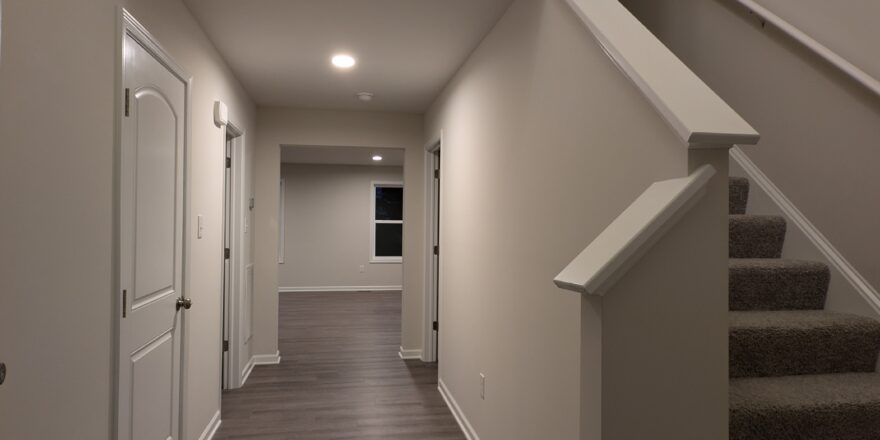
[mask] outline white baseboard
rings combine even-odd
[[[279,293],[294,293],[317,292],[364,292],[387,291],[402,291],[402,286],[317,286],[313,287],[279,287]]]
[[[241,380],[240,382],[241,386],[244,386],[250,375],[255,365],[254,360],[254,358],[251,358],[248,362],[243,371],[241,374]]]
[[[221,411],[218,409],[207,426],[199,437],[199,440],[211,440],[216,433],[219,428],[221,424]]]
[[[421,359],[422,354],[422,350],[418,349],[404,349],[401,345],[399,353],[399,358],[406,360]]]
[[[281,358],[280,351],[276,351],[276,354],[266,355],[254,355],[251,361],[254,366],[259,365],[273,365],[280,364]]]
[[[840,273],[854,290],[873,308],[876,313],[880,313],[880,294],[860,274],[830,242],[755,164],[739,147],[733,147],[730,152],[730,156],[745,172],[751,181],[755,183],[764,191],[783,213],[808,239],[817,250],[822,254],[829,264]]]
[[[479,437],[448,389],[442,380],[438,379],[438,390],[449,408],[465,436],[469,440],[479,440]]]

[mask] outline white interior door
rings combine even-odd
[[[124,62],[123,81],[127,96],[126,114],[122,122],[120,161],[120,286],[123,291],[123,315],[119,327],[118,440],[162,440],[177,439],[179,435],[181,362],[181,312],[177,301],[183,297],[184,170],[186,119],[186,84],[127,33],[124,42]]]

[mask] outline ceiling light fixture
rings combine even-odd
[[[373,100],[374,96],[374,94],[369,92],[361,92],[356,94],[356,96],[360,101],[365,102],[369,102]]]
[[[380,155],[374,155],[372,158],[372,160],[378,162],[383,160],[383,157]]]
[[[339,54],[332,57],[332,64],[338,68],[347,69],[354,67],[356,64],[356,60],[352,56],[345,54]]]

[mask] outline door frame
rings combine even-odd
[[[191,172],[192,113],[191,108],[193,77],[178,65],[158,41],[128,10],[119,6],[117,12],[115,91],[114,119],[113,226],[113,246],[110,311],[112,318],[113,331],[111,340],[112,408],[110,435],[114,439],[118,430],[119,409],[120,335],[123,304],[122,300],[120,274],[121,242],[121,215],[119,208],[121,201],[121,157],[125,102],[124,81],[125,59],[124,49],[126,36],[131,37],[174,75],[184,83],[185,90],[184,133],[183,196],[182,290],[181,296],[186,297],[190,289],[191,260],[190,256],[191,248],[190,226],[191,188],[190,180]],[[179,439],[186,439],[187,394],[186,390],[188,357],[187,342],[187,313],[181,316],[180,332],[181,368],[180,372]]]
[[[434,232],[439,230],[440,213],[437,208],[438,204],[438,186],[442,180],[442,165],[440,180],[434,178],[434,170],[441,164],[436,163],[436,153],[443,149],[443,134],[442,129],[432,140],[425,145],[425,192],[424,196],[426,213],[425,224],[425,293],[423,332],[424,338],[422,354],[422,362],[438,362],[438,349],[439,331],[434,332],[433,325],[435,319],[439,324],[439,313],[438,302],[440,287],[440,276],[442,265],[442,259],[437,255],[438,263],[434,265]]]
[[[231,139],[231,147],[228,153],[231,160],[228,188],[233,194],[224,194],[224,246],[230,245],[229,271],[227,275],[225,259],[221,259],[224,277],[224,308],[221,341],[226,340],[229,344],[229,351],[221,353],[224,374],[223,381],[223,389],[236,389],[243,385],[251,367],[247,367],[243,372],[239,367],[244,357],[244,346],[248,341],[243,340],[242,304],[244,284],[246,280],[243,247],[243,220],[245,213],[245,200],[250,198],[246,193],[247,186],[246,163],[246,132],[233,122],[228,120],[222,127],[222,150],[226,151],[227,139]],[[230,223],[226,224],[227,213]],[[231,206],[227,206],[227,201],[231,201]],[[229,243],[225,241],[228,233]]]

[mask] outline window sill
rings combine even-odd
[[[402,258],[398,257],[375,257],[370,259],[369,264],[402,264]]]

